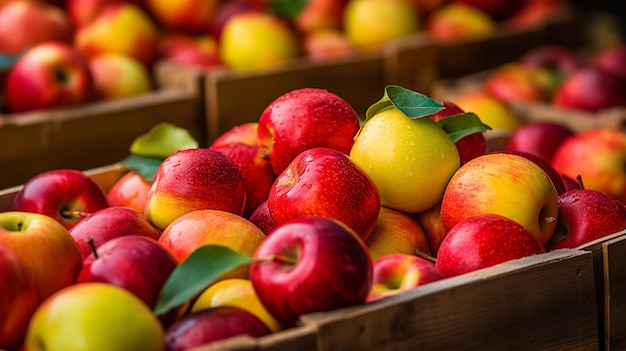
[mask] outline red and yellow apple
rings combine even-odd
[[[88,63],[93,80],[95,98],[106,100],[120,99],[148,93],[152,88],[152,83],[150,73],[147,66],[143,63],[132,57],[127,55],[113,52],[108,52],[95,55],[88,59]]]
[[[415,254],[417,250],[426,254],[431,254],[428,243],[428,239],[424,231],[416,221],[408,215],[402,212],[389,208],[381,207],[378,219],[372,232],[365,242],[373,261],[383,256],[400,253],[407,254]]]

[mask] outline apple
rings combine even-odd
[[[163,27],[170,31],[176,32],[193,33],[205,33],[209,31],[211,27],[211,22],[217,11],[220,1],[218,0],[206,0],[202,1],[188,0],[179,0],[174,2],[167,0],[145,0],[146,7],[152,16],[156,18]]]
[[[518,11],[522,9],[525,4],[526,4],[527,0],[457,0],[450,0],[452,3],[468,5],[479,9],[495,20],[500,21],[508,18]]]
[[[575,179],[581,175],[584,188],[594,190],[602,191],[611,195],[626,204],[626,174],[623,166],[626,161],[626,134],[621,130],[609,128],[599,128],[578,133],[564,140],[555,152],[552,162],[553,168],[562,175]]]
[[[366,240],[365,243],[373,260],[392,254],[415,254],[417,250],[426,254],[431,254],[428,243],[428,239],[424,231],[416,221],[408,215],[402,212],[389,208],[381,207],[378,219],[372,232]]]
[[[12,250],[19,256],[26,266],[28,273],[32,279],[40,302],[56,291],[74,283],[82,264],[80,253],[74,241],[65,228],[52,218],[41,214],[17,211],[0,212],[0,247],[4,247]]]
[[[131,3],[137,6],[142,6],[144,0],[70,0],[65,0],[65,8],[75,29],[77,29],[93,21],[104,8],[109,4],[117,2],[126,2]]]
[[[186,67],[191,67],[198,68],[202,70],[210,70],[225,67],[219,56],[218,45],[214,37],[208,34],[198,35],[175,33],[167,33],[160,41],[160,49],[162,58]]]
[[[157,57],[158,51],[159,30],[155,22],[144,9],[131,3],[121,2],[106,5],[93,21],[77,29],[74,38],[74,45],[84,56],[88,57],[107,52],[113,52],[125,54],[147,65],[151,65]]]
[[[372,286],[366,302],[372,302],[407,291],[414,289],[429,283],[443,279],[444,275],[440,271],[438,267],[432,262],[424,258],[411,254],[397,253],[379,257],[373,261],[373,277]]]
[[[252,256],[259,245],[266,237],[262,231],[252,223],[239,215],[224,211],[207,209],[208,210],[195,210],[182,215],[165,228],[158,240],[160,244],[170,251],[179,262],[183,261],[193,252],[200,247],[209,244],[225,246],[239,253]],[[244,266],[222,275],[218,280],[233,278],[248,278],[248,267]]]
[[[294,27],[301,33],[310,33],[310,32],[322,29],[328,29],[341,30],[343,23],[344,10],[347,0],[309,0],[300,11],[296,13],[292,20]]]
[[[520,30],[533,30],[545,24],[555,17],[570,10],[569,7],[569,1],[565,0],[526,0],[524,5],[508,17],[504,22],[509,27]]]
[[[511,62],[499,66],[490,72],[483,84],[483,89],[490,94],[500,100],[506,102],[542,102],[550,100],[560,81],[561,78],[553,75],[547,68],[526,66],[516,62]]]
[[[568,176],[561,174],[561,177],[563,181],[566,191],[576,189],[582,189],[581,185],[579,181]]]
[[[587,66],[576,71],[569,75],[561,84],[555,93],[552,103],[557,107],[561,108],[594,112],[614,107],[621,107],[626,106],[626,80],[621,79],[616,75],[599,68],[592,66]]]
[[[504,262],[546,252],[545,247],[532,234],[529,230],[515,221],[503,216],[493,213],[484,213],[467,217],[453,227],[443,241],[439,249],[435,265],[445,277],[451,277],[499,264]]]
[[[73,106],[90,100],[93,86],[92,79],[87,62],[74,47],[67,43],[55,41],[49,41],[37,45],[27,50],[14,64],[7,74],[4,86],[6,104],[9,112],[16,113],[67,106]]]
[[[550,163],[532,154],[526,152],[518,151],[494,151],[491,153],[504,153],[513,154],[517,155],[522,156],[532,161],[542,169],[552,182],[556,190],[559,195],[567,190],[564,183],[563,178],[560,173],[555,170]]]
[[[71,43],[73,29],[69,18],[65,12],[59,7],[40,1],[31,1],[22,0],[18,1],[13,1],[4,5],[0,6],[0,36],[2,39],[0,42],[0,54],[16,55],[24,52],[32,47],[48,41],[58,41],[67,43]]]
[[[95,55],[88,59],[88,64],[93,80],[95,97],[104,100],[110,100],[130,97],[147,93],[152,90],[152,83],[150,74],[147,66],[136,59],[125,54],[109,52]]]
[[[147,196],[145,212],[148,219],[158,228],[162,230],[178,217],[193,210],[206,209],[214,209],[227,211],[239,215],[243,214],[246,196],[245,181],[240,168],[232,159],[218,151],[206,148],[191,148],[177,151],[171,154],[159,165]]]
[[[504,147],[504,151],[525,152],[536,156],[550,163],[556,150],[563,140],[574,134],[573,130],[561,123],[546,121],[528,121],[515,129],[511,132]]]
[[[250,265],[250,279],[259,299],[269,312],[286,328],[294,326],[302,314],[335,309],[364,303],[372,285],[372,262],[366,247],[357,234],[339,221],[321,217],[299,217],[279,225],[259,246],[253,255],[257,260]]]
[[[546,245],[546,250],[550,251],[561,248],[574,248],[592,241],[626,229],[626,208],[624,204],[609,194],[600,191],[588,189],[575,189],[559,195],[559,213],[557,229],[553,237]]]
[[[125,174],[113,184],[106,194],[108,202],[110,206],[122,206],[131,208],[143,214],[144,212],[147,195],[152,183],[143,178],[139,173],[131,170]]]
[[[374,181],[380,192],[381,205],[408,213],[419,212],[430,208],[440,200],[446,185],[453,174],[460,166],[460,158],[455,143],[435,121],[429,118],[410,118],[395,107],[377,113],[365,122],[355,139],[349,154],[351,160],[363,169]]]
[[[474,6],[462,3],[449,2],[434,10],[429,16],[425,25],[426,32],[434,39],[441,42],[448,42],[484,36],[491,35],[497,32],[498,25],[496,21],[483,10]]]
[[[99,246],[89,255],[83,259],[83,266],[77,278],[77,283],[94,282],[103,282],[124,288],[138,297],[151,308],[155,307],[161,290],[169,276],[179,263],[174,256],[154,238],[138,235],[125,235],[110,239]]]
[[[44,214],[54,219],[69,230],[89,214],[105,208],[109,206],[105,193],[97,183],[81,171],[70,169],[55,169],[40,173],[26,181],[20,190],[16,194],[12,204],[12,211],[23,211]]]
[[[327,147],[336,149],[347,154],[350,150],[354,142],[354,138],[359,129],[359,116],[353,107],[341,97],[327,90],[319,88],[298,88],[281,95],[269,103],[260,115],[258,122],[258,130],[259,144],[266,149],[275,174],[280,174],[298,154],[308,149],[316,147]]]
[[[476,114],[483,123],[491,127],[491,129],[484,132],[487,138],[491,135],[496,135],[499,133],[510,133],[522,124],[522,116],[508,104],[500,100],[483,89],[462,93],[458,96],[450,99],[463,110],[467,112],[472,112]]]
[[[224,132],[217,136],[211,144],[212,146],[216,146],[225,145],[236,143],[242,143],[248,145],[259,145],[258,126],[258,122],[246,122],[234,126],[230,129]]]
[[[269,201],[265,200],[256,208],[248,218],[248,219],[260,229],[267,235],[274,229],[277,225],[270,213],[269,208],[268,202]]]
[[[5,349],[16,349],[23,341],[30,318],[39,304],[39,300],[35,284],[31,276],[25,263],[20,256],[7,246],[0,246],[0,283],[3,288],[0,291],[0,310],[3,311],[0,315],[0,348]]]
[[[302,216],[317,216],[335,219],[340,221],[356,232],[359,237],[365,240],[370,236],[377,222],[381,205],[379,192],[377,186],[364,170],[357,165],[344,153],[332,148],[319,147],[306,150],[299,154],[282,173],[278,175],[268,195],[268,205],[271,216],[278,225]]]
[[[325,28],[308,31],[302,38],[302,43],[304,54],[309,58],[313,60],[324,60],[345,57],[357,54],[358,51],[343,31],[337,29]]]
[[[447,234],[447,230],[444,228],[441,217],[441,201],[440,201],[429,209],[423,211],[411,214],[409,215],[420,225],[426,236],[428,244],[429,252],[428,252],[431,256],[436,257],[441,243]]]
[[[24,345],[24,351],[41,350],[44,344],[46,349],[73,351],[89,349],[96,350],[104,349],[122,351],[140,350],[149,351],[164,351],[164,332],[160,323],[156,316],[144,302],[130,292],[114,285],[98,282],[90,282],[69,286],[57,292],[44,301],[36,310],[29,324]]]
[[[556,226],[558,214],[558,196],[557,191],[553,183],[546,173],[536,163],[525,157],[519,155],[503,153],[491,153],[476,158],[460,167],[450,180],[443,195],[441,206],[441,216],[442,222],[448,233],[446,237],[450,235],[449,231],[462,220],[480,214],[488,213],[501,215],[515,221],[530,231],[534,238],[542,244],[548,242],[552,236]]]
[[[526,51],[517,61],[517,63],[525,67],[540,68],[551,70],[564,77],[583,67],[584,63],[581,57],[571,49],[562,45],[556,44],[543,44]]]
[[[131,208],[120,206],[111,206],[92,213],[87,216],[73,227],[69,231],[77,244],[83,260],[93,252],[92,247],[99,247],[111,239],[122,236],[133,235],[143,236],[151,238],[155,240],[159,238],[161,231],[152,225],[143,214]],[[92,240],[91,245],[88,240]]]
[[[270,334],[271,332],[260,319],[250,312],[242,308],[229,306],[223,306],[198,311],[185,316],[180,319],[165,330],[164,339],[167,351],[177,351],[190,350],[195,348],[208,346],[218,341],[240,335],[247,335],[253,338],[258,338]]]
[[[211,21],[211,28],[209,32],[212,36],[218,40],[221,38],[221,35],[224,25],[233,15],[244,12],[263,12],[266,10],[269,3],[264,0],[232,0],[228,1],[224,1],[220,2],[213,18]]]
[[[460,164],[463,164],[476,157],[485,154],[487,151],[487,145],[484,133],[476,132],[462,138],[455,142],[455,145],[459,153],[460,160]],[[441,120],[441,119],[460,114],[465,112],[452,101],[442,101],[444,108],[438,112],[427,116],[437,122]]]
[[[196,298],[191,307],[190,313],[206,309],[224,306],[229,306],[241,308],[251,313],[261,320],[272,333],[283,328],[280,324],[267,310],[263,305],[258,298],[250,280],[241,278],[230,278],[213,283],[207,288]]]
[[[592,65],[612,74],[622,78],[622,79],[626,80],[626,68],[624,64],[626,61],[626,44],[619,45],[616,45],[602,50],[594,55],[592,59]]]
[[[238,71],[264,69],[294,61],[301,54],[298,40],[295,31],[285,19],[269,12],[251,11],[244,11],[231,16],[224,24],[219,39],[219,51],[220,57],[227,67]]]
[[[380,50],[388,41],[416,33],[420,28],[420,20],[419,16],[410,3],[404,0],[351,0],[346,3],[343,13],[343,29],[347,36],[354,46],[361,50]]]

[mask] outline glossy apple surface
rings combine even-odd
[[[379,217],[373,230],[365,242],[373,261],[383,256],[400,253],[409,254],[415,254],[416,250],[427,254],[431,254],[427,237],[423,229],[415,220],[405,213],[390,208],[380,207]]]
[[[436,257],[440,245],[444,238],[447,234],[447,230],[444,228],[441,217],[441,201],[440,201],[432,207],[424,211],[410,214],[413,219],[420,225],[426,236],[431,256]]]
[[[561,84],[555,94],[552,102],[557,107],[562,108],[594,112],[614,107],[621,107],[626,106],[626,81],[611,73],[593,66],[589,66],[578,70],[567,77]]]
[[[271,215],[269,208],[268,202],[269,201],[265,200],[256,208],[248,218],[251,222],[261,229],[266,235],[270,233],[277,225]]]
[[[28,180],[15,196],[12,206],[12,210],[30,212],[43,214],[49,216],[57,221],[69,230],[90,213],[109,207],[105,192],[94,181],[81,171],[68,169],[57,169],[41,173]]]
[[[497,214],[486,213],[467,217],[452,228],[442,243],[438,252],[436,267],[447,277],[455,276],[515,259],[521,258],[546,252],[544,246],[524,227],[517,222]]]
[[[510,151],[525,152],[536,156],[548,162],[551,162],[555,151],[563,140],[575,133],[565,125],[554,122],[544,121],[531,121],[521,125],[511,132],[504,149],[506,151]]]
[[[307,150],[298,155],[282,173],[278,175],[271,189],[267,200],[270,213],[275,222],[280,225],[292,219],[304,216],[317,216],[335,219],[341,221],[353,230],[364,240],[370,235],[378,219],[380,208],[380,195],[377,187],[373,180],[343,152],[331,148],[320,147]]]
[[[483,90],[465,92],[459,96],[454,98],[453,102],[459,106],[463,111],[475,113],[483,123],[493,128],[484,132],[485,136],[489,137],[490,133],[494,132],[503,132],[508,133],[514,130],[522,124],[522,116],[508,104],[500,100]]]
[[[564,183],[563,178],[560,173],[555,170],[550,163],[532,154],[526,152],[516,151],[494,151],[494,153],[500,152],[518,155],[526,158],[530,160],[540,167],[550,179],[555,187],[558,195],[566,191],[566,188]]]
[[[370,290],[372,281],[372,262],[366,247],[361,239],[349,228],[337,221],[320,217],[299,217],[279,226],[261,244],[253,256],[262,260],[251,263],[250,270],[250,279],[259,299],[271,314],[286,327],[294,326],[300,315],[311,312],[324,311],[360,304],[364,302]]]
[[[110,206],[123,206],[132,208],[141,213],[144,212],[147,194],[151,186],[151,182],[146,181],[142,176],[134,171],[129,171],[113,184],[106,194],[108,202]]]

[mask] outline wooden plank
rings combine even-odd
[[[196,348],[190,351],[318,351],[317,342],[316,329],[312,326],[303,325],[283,330],[257,339],[246,336],[239,336]]]
[[[397,85],[420,92],[426,95],[430,95],[433,82],[438,78],[437,50],[438,48],[435,42],[427,35],[420,33],[420,34],[409,36],[391,41],[384,48],[386,76],[386,80],[387,84]]]
[[[513,261],[453,278],[448,278],[372,304],[325,313],[312,314],[302,317],[305,323],[317,324],[319,332],[319,350],[378,350],[499,350],[594,350],[598,348],[598,339],[592,254],[578,250],[558,250],[553,252]]]
[[[602,244],[603,261],[604,285],[604,335],[605,350],[622,350],[626,349],[626,249],[626,235],[622,235],[617,238],[607,241]]]

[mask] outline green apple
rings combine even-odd
[[[116,286],[99,282],[75,284],[58,291],[43,302],[36,310],[29,324],[24,345],[24,351],[52,351],[56,350],[69,351],[87,350],[96,351],[114,350],[119,351],[164,351],[163,328],[155,314],[137,297],[130,292]]]

